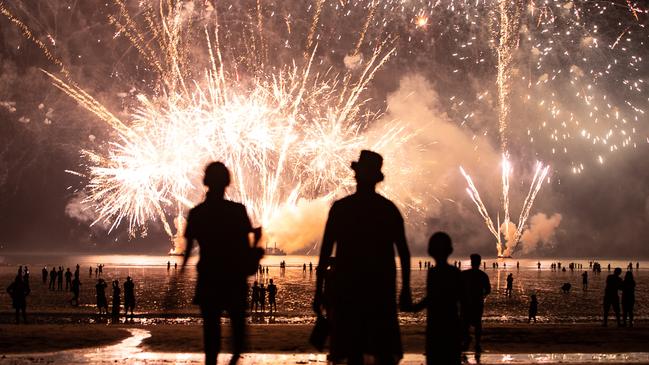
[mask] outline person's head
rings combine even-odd
[[[534,294],[532,294],[531,297],[532,301],[536,301],[537,299],[536,295]]]
[[[253,285],[256,286],[258,286],[258,281],[254,281]]]
[[[632,281],[634,280],[632,271],[627,271],[625,275],[624,281],[625,280]]]
[[[479,268],[481,263],[481,256],[478,254],[475,253],[470,255],[471,267],[475,269]]]
[[[230,173],[226,166],[221,162],[212,162],[208,164],[205,170],[203,182],[210,190],[217,191],[224,191],[226,187],[230,184]]]
[[[429,240],[428,252],[430,256],[434,258],[437,263],[445,262],[453,251],[451,238],[447,233],[443,232],[435,232]]]
[[[273,279],[271,279],[269,280],[270,284],[273,284]]]
[[[374,186],[379,182],[383,181],[384,177],[383,173],[380,171],[383,163],[383,159],[381,155],[375,152],[368,150],[362,150],[358,160],[351,163],[351,167],[354,171],[356,180],[359,185],[368,186]]]
[[[619,276],[621,275],[622,271],[622,269],[618,267],[619,268],[615,268],[614,271],[614,275]]]
[[[129,276],[127,276],[126,281],[131,281],[131,277]]]

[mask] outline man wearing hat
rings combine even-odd
[[[394,245],[399,255],[402,277],[401,304],[407,308],[410,304],[410,256],[405,235],[403,218],[397,208],[392,202],[376,192],[376,185],[385,178],[381,170],[383,158],[373,151],[362,150],[358,161],[351,163],[357,185],[356,192],[335,202],[330,210],[325,229],[317,273],[316,291],[313,304],[315,313],[320,314],[324,304],[324,274],[335,245],[336,253],[335,268],[327,285],[333,287],[333,294],[327,298],[328,317],[331,324],[330,360],[335,362],[347,359],[348,364],[362,364],[364,355],[373,356],[376,364],[397,364],[403,355],[397,313],[396,286],[396,267],[394,257]]]

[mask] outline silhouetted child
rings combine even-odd
[[[528,322],[529,323],[533,320],[535,324],[536,322],[536,318],[538,311],[538,303],[537,298],[535,294],[532,294],[531,297],[529,309]]]
[[[17,275],[14,281],[7,288],[8,293],[12,299],[12,305],[15,310],[15,317],[17,325],[19,322],[20,313],[22,313],[24,323],[27,323],[26,314],[26,297],[30,294],[30,290],[29,286],[24,283],[22,275]]]
[[[135,314],[133,313],[135,306],[135,302],[134,283],[129,275],[124,284],[124,296],[125,316],[128,316],[129,309],[131,313],[131,320]]]
[[[108,308],[107,299],[105,291],[107,285],[104,279],[99,279],[97,284],[95,286],[96,290],[97,302],[97,306],[99,310],[99,314],[107,314],[108,312]]]
[[[435,266],[428,270],[427,280],[426,297],[420,302],[413,306],[413,310],[417,311],[426,308],[427,312],[426,345],[426,361],[428,365],[437,364],[455,365],[461,363],[461,325],[459,315],[459,311],[462,283],[460,271],[452,265],[448,264],[447,260],[453,250],[451,238],[445,232],[437,232],[430,237],[428,251],[435,261]]]
[[[268,294],[269,312],[277,311],[276,302],[277,286],[274,284],[273,279],[270,279],[269,284],[267,288]]]

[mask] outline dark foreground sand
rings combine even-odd
[[[485,326],[483,338],[483,347],[485,352],[498,353],[603,353],[626,352],[649,352],[649,324],[643,323],[633,328],[602,327],[595,324],[576,324],[572,325],[542,324],[533,325],[523,324],[497,324]],[[308,343],[308,338],[313,325],[252,325],[248,327],[250,351],[264,353],[288,352],[293,353],[316,352]],[[202,348],[202,327],[197,325],[179,326],[164,325],[147,327],[153,336],[144,340],[143,346],[149,351],[170,352],[200,352]],[[425,330],[423,326],[405,325],[401,327],[405,353],[424,353]],[[229,349],[229,327],[225,325],[223,334],[226,338],[224,349]]]
[[[598,353],[649,352],[649,324],[641,323],[634,328],[601,327],[595,324],[575,324],[571,325],[543,324],[532,325],[524,324],[499,324],[487,325],[484,332],[483,346],[486,353]],[[116,343],[129,336],[127,329],[132,327],[124,325],[111,326],[103,324],[87,325],[0,325],[0,352],[4,354],[46,352],[89,347],[99,347]],[[316,351],[306,342],[313,325],[252,325],[248,326],[250,352],[263,353],[312,353]],[[202,352],[202,327],[198,325],[155,325],[140,327],[151,332],[151,336],[141,344],[142,350],[156,352]],[[406,353],[424,353],[424,327],[404,324],[401,333]],[[229,329],[227,325],[223,329],[225,351],[229,350]]]

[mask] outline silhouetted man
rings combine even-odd
[[[198,242],[200,249],[200,259],[197,265],[198,276],[195,297],[195,301],[200,307],[204,322],[203,327],[205,361],[207,365],[215,365],[221,348],[220,322],[223,310],[228,312],[232,328],[232,357],[230,363],[235,364],[244,350],[245,340],[245,314],[247,291],[247,277],[250,272],[249,267],[256,268],[258,263],[250,263],[251,251],[249,233],[255,232],[255,246],[261,236],[261,228],[253,230],[244,205],[224,199],[225,189],[230,183],[230,172],[222,162],[213,162],[206,167],[203,183],[209,188],[205,200],[189,211],[185,235],[187,245],[181,270],[183,271],[191,253],[194,241]]]
[[[375,191],[376,186],[384,177],[381,171],[383,158],[375,152],[363,150],[358,161],[351,164],[358,185],[355,193],[335,202],[330,210],[321,247],[320,260],[316,270],[317,276],[313,310],[320,315],[324,302],[323,285],[327,264],[336,245],[336,268],[329,283],[335,288],[328,315],[331,325],[330,357],[334,362],[347,358],[349,364],[362,364],[364,354],[373,356],[378,364],[396,364],[403,356],[397,313],[396,286],[396,270],[394,256],[395,244],[400,258],[402,278],[401,305],[410,307],[410,256],[404,230],[404,224],[401,214],[393,203]]]
[[[45,284],[47,283],[48,271],[45,266],[44,268],[43,266],[42,273],[42,280],[43,284]]]
[[[267,288],[268,293],[269,311],[270,312],[277,311],[276,302],[277,286],[274,284],[273,279],[270,279],[269,284]]]
[[[79,304],[80,284],[81,285],[79,277],[75,277],[71,282],[71,289],[73,296],[73,297],[70,302],[72,305],[76,306],[80,305]]]
[[[470,339],[470,327],[473,327],[475,332],[475,358],[479,363],[481,352],[482,319],[484,308],[484,301],[487,295],[491,294],[491,288],[489,278],[487,274],[480,270],[481,258],[479,254],[470,254],[471,265],[471,269],[461,272],[462,286],[461,317],[463,326],[464,346],[464,351],[468,350]]]
[[[121,302],[121,290],[119,286],[119,281],[115,279],[112,283],[112,288],[113,292],[111,313],[112,317],[113,323],[117,323],[119,321]]]
[[[447,259],[453,251],[451,238],[445,232],[437,232],[430,237],[428,251],[435,261],[435,266],[428,271],[426,291],[426,297],[419,303],[414,306],[414,310],[427,309],[426,347],[426,363],[430,365],[434,364],[457,365],[461,364],[461,325],[459,313],[463,285],[462,276],[458,268],[447,263]]]
[[[588,289],[588,274],[585,270],[582,274],[582,288],[584,291]]]
[[[257,281],[254,281],[253,285],[251,289],[251,309],[250,307],[251,313],[254,309],[255,313],[258,309],[259,305],[259,301],[260,289]]]
[[[622,271],[621,268],[615,268],[614,273],[607,276],[604,297],[604,312],[603,325],[607,327],[608,315],[609,311],[611,306],[612,306],[615,314],[618,326],[622,325],[621,324],[620,319],[620,301],[618,291],[622,289],[623,282],[620,276]]]
[[[266,287],[265,289],[263,282],[261,285],[260,283],[259,294],[259,301],[261,309],[262,315],[265,311],[266,295]]]
[[[131,277],[127,275],[127,279],[124,283],[124,298],[125,316],[128,316],[129,309],[131,313],[131,318],[133,318],[134,314],[133,312],[135,307],[135,300],[134,283]]]
[[[22,313],[24,323],[27,323],[26,312],[26,298],[30,293],[30,289],[28,285],[23,281],[22,275],[16,275],[15,280],[7,287],[7,291],[10,296],[12,300],[12,305],[15,310],[15,315],[16,323],[19,324],[20,313]]]

